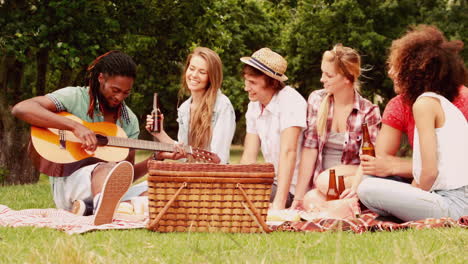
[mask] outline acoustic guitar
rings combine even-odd
[[[103,122],[89,123],[67,112],[60,112],[59,115],[69,118],[84,125],[86,127],[95,132],[98,142],[98,148],[92,153],[85,150],[81,147],[81,141],[70,131],[32,126],[31,129],[31,143],[29,147],[30,155],[39,171],[50,176],[63,176],[63,165],[76,163],[88,159],[90,164],[100,161],[116,162],[125,160],[129,154],[129,149],[136,149],[171,152],[175,152],[175,145],[166,143],[133,139],[128,138],[124,130],[120,127],[113,123],[107,122]],[[189,146],[183,146],[185,152],[198,162],[219,163],[220,161],[219,157],[214,153]]]

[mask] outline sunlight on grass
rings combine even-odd
[[[466,252],[466,230],[460,228],[371,233],[366,233],[359,235],[346,232],[304,233],[241,234],[207,233],[157,233],[145,230],[102,231],[70,236],[58,231],[43,228],[0,228],[0,251],[10,253],[0,255],[0,263],[117,263],[135,263],[139,262],[156,263],[303,263],[466,263],[466,256],[461,252]]]

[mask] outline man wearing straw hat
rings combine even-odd
[[[244,89],[248,94],[250,102],[246,114],[246,135],[244,143],[244,150],[241,160],[242,165],[256,162],[260,147],[265,161],[274,164],[276,177],[272,188],[271,203],[271,209],[284,209],[290,207],[293,200],[295,187],[297,181],[298,167],[303,130],[306,126],[306,120],[307,104],[304,98],[294,89],[283,83],[288,79],[285,73],[287,66],[287,62],[282,56],[268,48],[263,48],[253,53],[252,57],[243,57],[239,59],[244,63],[243,74],[245,85]]]

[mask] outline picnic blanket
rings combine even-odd
[[[394,223],[396,222],[378,220],[379,215],[369,210],[366,210],[360,214],[358,218],[348,219],[339,219],[325,218],[308,221],[293,222],[287,221],[281,224],[274,226],[269,226],[276,231],[282,231],[305,232],[310,231],[321,232],[333,230],[351,231],[355,233],[361,233],[369,231],[390,231],[401,230],[410,228],[421,229],[448,227],[461,227],[468,228],[468,216],[463,216],[457,221],[451,218],[442,218],[438,219],[430,218],[422,220],[405,222],[406,223]]]
[[[13,210],[4,205],[0,205],[0,226],[7,227],[20,227],[24,226],[47,227],[63,231],[69,234],[78,234],[96,230],[127,229],[146,228],[147,218],[127,216],[122,214],[116,214],[112,223],[96,226],[93,224],[94,216],[78,216],[61,209],[37,209]],[[463,217],[457,221],[450,218],[432,219],[428,219],[417,221],[413,221],[399,224],[397,223],[377,220],[378,215],[369,211],[365,211],[357,218],[349,220],[324,218],[310,221],[290,222],[284,222],[278,225],[270,225],[270,228],[275,231],[318,232],[333,230],[351,231],[356,233],[360,233],[368,231],[387,231],[400,230],[410,228],[422,229],[427,228],[450,227],[460,226],[461,227],[468,228],[468,216]]]
[[[114,218],[112,223],[98,226],[94,225],[94,216],[79,216],[62,209],[37,209],[13,210],[4,205],[0,205],[0,226],[7,227],[22,227],[26,226],[43,227],[47,227],[52,228],[66,232],[68,234],[78,234],[96,230],[124,229],[146,228],[147,218],[129,216],[121,214],[115,214]]]

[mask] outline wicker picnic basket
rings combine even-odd
[[[265,222],[274,175],[274,168],[272,164],[234,165],[226,165],[199,163],[172,163],[156,161],[149,161],[148,165],[149,171],[148,183],[149,189],[149,211],[150,219],[148,229],[161,232],[187,231],[202,232],[216,232],[249,233],[270,231]]]

